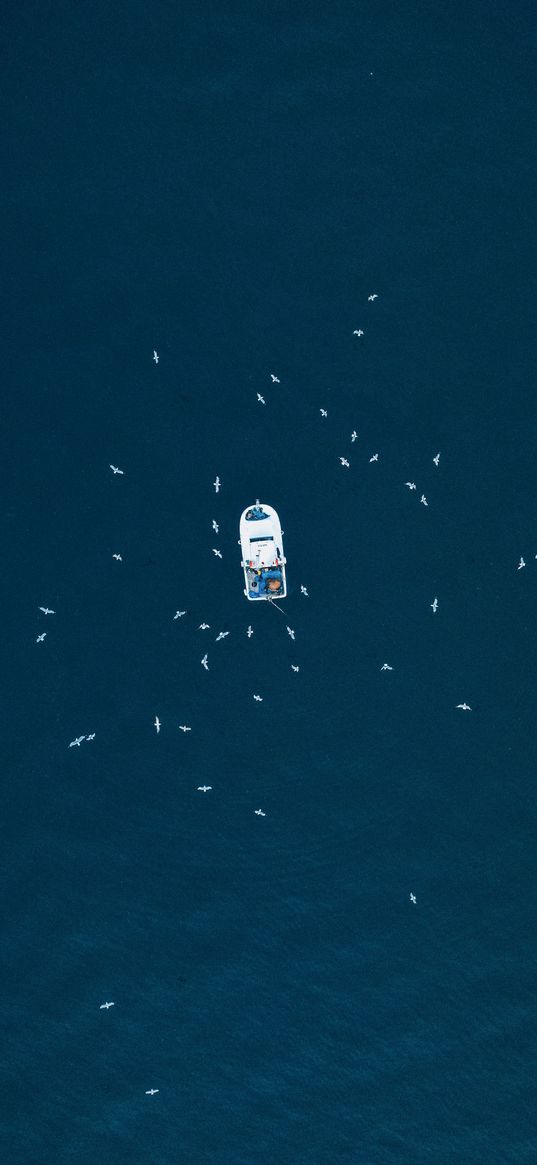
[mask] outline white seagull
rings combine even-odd
[[[86,740],[88,741],[92,741],[95,738],[96,734],[97,733],[91,733],[86,736]]]
[[[257,400],[264,405],[266,404],[266,402],[263,396],[259,393],[257,393]]]
[[[521,557],[517,567],[518,570],[522,569],[526,565],[525,561],[521,555]]]
[[[323,417],[327,417],[328,414],[326,409],[322,408],[320,408],[320,412]]]
[[[160,731],[161,725],[161,723],[159,719],[157,715],[154,722],[154,726],[156,729],[157,735]]]
[[[428,503],[426,498],[424,494],[423,493],[420,499],[420,503],[426,506],[428,506]]]
[[[197,791],[201,791],[205,793],[212,790],[212,788],[213,787],[204,785],[205,786],[201,786],[197,787]]]
[[[55,614],[55,611],[46,607],[39,607],[39,610],[45,614],[46,615],[50,615]]]
[[[378,298],[378,294],[377,293],[373,293],[368,296],[368,301],[371,302],[372,302]]]
[[[218,493],[220,489],[221,485],[219,477],[217,476],[213,484],[215,489],[215,492]]]
[[[118,561],[122,561],[122,557],[121,554],[116,553],[112,555],[113,558]]]
[[[212,523],[212,527],[214,531],[218,534],[219,530],[219,526],[217,522],[213,518]]]
[[[354,329],[353,335],[360,337],[364,335],[364,333],[362,329],[356,329],[355,331]]]
[[[206,669],[204,670],[209,670],[208,659],[207,653],[201,660],[201,665]]]
[[[270,375],[273,383],[280,383],[280,381],[278,377],[275,374],[271,373]]]
[[[198,629],[203,629],[201,630],[209,629],[210,627],[210,625],[204,622],[201,624],[200,624]]]
[[[354,429],[353,432],[351,434],[351,442],[352,440],[353,444],[358,437],[358,435],[357,433]]]
[[[305,586],[301,585],[300,589],[301,593],[307,597],[309,597],[308,594],[307,588]]]
[[[85,736],[81,736],[70,742],[69,746],[70,748],[75,746],[80,747],[81,743],[85,738]]]
[[[436,467],[438,467],[440,458],[440,452],[439,452],[433,457],[433,461]]]
[[[412,492],[412,490],[416,490],[416,483],[412,482],[405,482],[405,484]]]
[[[254,694],[253,697],[254,700],[258,702],[262,702],[263,698],[259,695],[258,694]]]
[[[416,904],[417,900],[415,895],[411,892],[409,896],[410,900],[413,904]]]
[[[152,1096],[158,1093],[161,1090],[152,1088],[153,1089],[147,1090],[146,1090],[145,1094],[148,1095]]]
[[[379,457],[379,455],[380,454],[376,453],[370,457],[369,461],[370,463],[378,461]]]
[[[436,612],[438,608],[438,600],[436,596],[433,601],[430,605],[434,614]]]
[[[115,1003],[111,1001],[110,1002],[106,1002],[101,1005],[100,1004],[100,1009],[108,1009],[113,1006],[115,1005]]]
[[[222,554],[220,550],[213,548],[212,549],[213,554],[221,559],[222,559]]]
[[[389,670],[393,670],[393,667],[386,663],[385,663],[381,666],[380,670],[382,671]]]
[[[258,809],[254,811],[256,815],[265,817],[267,815],[260,809]]]
[[[45,639],[47,633],[41,633],[36,639],[36,641],[37,643],[42,642],[44,641],[44,637]]]
[[[111,464],[109,466],[112,470],[114,475],[124,475],[124,471],[115,466]]]
[[[465,702],[461,703],[456,706],[457,709],[468,710],[472,710],[470,706]]]
[[[216,636],[215,642],[217,642],[223,639],[229,635],[229,631],[225,631],[227,632],[220,632],[217,637]]]
[[[288,625],[286,628],[288,633],[293,640],[295,639],[295,633]]]
[[[159,356],[156,350],[153,350],[153,359],[156,365],[159,361]]]
[[[175,620],[176,620],[184,616],[187,612],[183,610],[182,612],[178,610],[175,614],[173,618]]]
[[[254,633],[252,628],[249,624],[246,634],[247,632],[247,636],[250,638],[253,634]]]
[[[192,731],[190,726],[182,725],[179,726],[179,727],[184,733]]]
[[[346,458],[342,457],[339,457],[342,466],[346,467],[350,467],[350,463],[349,462]]]
[[[300,670],[298,665],[295,665],[291,664],[291,667],[294,672],[299,672],[299,670]]]

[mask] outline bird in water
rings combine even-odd
[[[264,405],[266,404],[266,402],[263,396],[259,393],[257,393],[257,400]]]
[[[525,561],[521,555],[521,557],[517,567],[518,570],[522,569],[526,565]]]
[[[438,467],[441,453],[439,451],[433,458],[433,463],[434,463],[436,467]]]
[[[254,634],[252,627],[249,625],[246,633],[249,638]]]
[[[124,475],[124,471],[115,466],[111,464],[109,466],[112,470],[114,475]]]
[[[280,381],[278,377],[274,374],[272,373],[270,374],[272,382],[273,383],[280,383]]]
[[[154,360],[155,364],[158,364],[159,360],[159,356],[156,350],[153,350],[153,362]]]
[[[201,660],[201,665],[206,669],[204,670],[209,670],[208,659],[207,653]]]
[[[438,608],[438,600],[436,596],[433,601],[430,605],[434,614],[436,612]]]
[[[154,722],[154,726],[156,729],[157,735],[160,731],[161,725],[161,723],[159,719],[157,715]]]
[[[42,633],[36,638],[36,642],[38,643],[43,642],[45,637],[46,637],[47,633]]]
[[[219,530],[219,526],[217,522],[213,518],[212,523],[212,527],[214,531],[218,534]]]
[[[393,670],[393,667],[388,664],[389,663],[385,663],[381,666],[380,670],[383,671],[389,670]]]
[[[254,700],[258,702],[262,702],[263,698],[259,695],[258,694],[254,694],[253,697]]]
[[[320,412],[323,417],[327,417],[328,414],[326,409],[320,408]]]
[[[470,706],[465,702],[461,703],[456,706],[457,709],[466,710],[472,710]]]
[[[212,550],[213,554],[221,559],[222,559],[222,554],[219,549],[212,548]]]
[[[258,809],[254,811],[256,815],[265,817],[267,815],[260,809]]]
[[[174,617],[174,621],[184,616],[188,612],[184,611],[179,611],[179,610],[175,613]]]
[[[405,484],[412,492],[412,490],[416,490],[416,483],[412,482],[406,482]]]
[[[424,505],[424,506],[428,506],[428,503],[426,498],[424,494],[422,494],[420,499],[420,503]]]
[[[111,1002],[106,1002],[101,1005],[100,1004],[100,1009],[108,1009],[111,1007],[115,1006],[115,1002],[109,1001]]]
[[[114,559],[121,562],[122,561],[122,557],[121,554],[116,553],[111,556],[114,558]]]
[[[342,466],[346,467],[350,467],[350,463],[349,462],[346,458],[342,457],[339,457]]]
[[[80,747],[80,746],[82,742],[85,738],[85,736],[81,736],[70,742],[69,747],[70,748],[75,746]]]
[[[55,614],[55,611],[46,607],[39,607],[39,610],[46,615],[50,615]]]
[[[221,487],[221,485],[219,477],[217,476],[213,484],[215,489],[215,492],[218,493]]]

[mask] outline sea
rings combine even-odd
[[[535,12],[532,5],[231,0],[124,0],[50,4],[31,1],[4,10],[2,223],[4,230],[3,337],[2,1054],[0,1159],[8,1165],[528,1165],[537,1162],[536,1070],[536,492],[534,137]],[[245,601],[238,517],[256,498],[277,508],[284,532],[289,596],[277,607]]]

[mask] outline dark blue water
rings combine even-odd
[[[10,6],[2,81],[7,107],[1,204],[7,255],[4,341],[4,684],[3,1159],[11,1165],[340,1165],[429,1165],[536,1162],[537,1132],[530,1088],[535,1062],[536,495],[532,99],[531,6],[329,4],[97,3]],[[239,513],[257,497],[278,507],[284,529],[290,591],[284,614],[245,602],[237,542]],[[69,750],[69,740],[92,731],[96,739]]]

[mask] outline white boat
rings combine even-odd
[[[248,600],[256,601],[286,598],[286,579],[285,568],[286,560],[283,553],[282,533],[279,518],[275,509],[256,500],[255,506],[249,506],[243,511],[240,521],[240,541],[245,581],[245,594]]]

